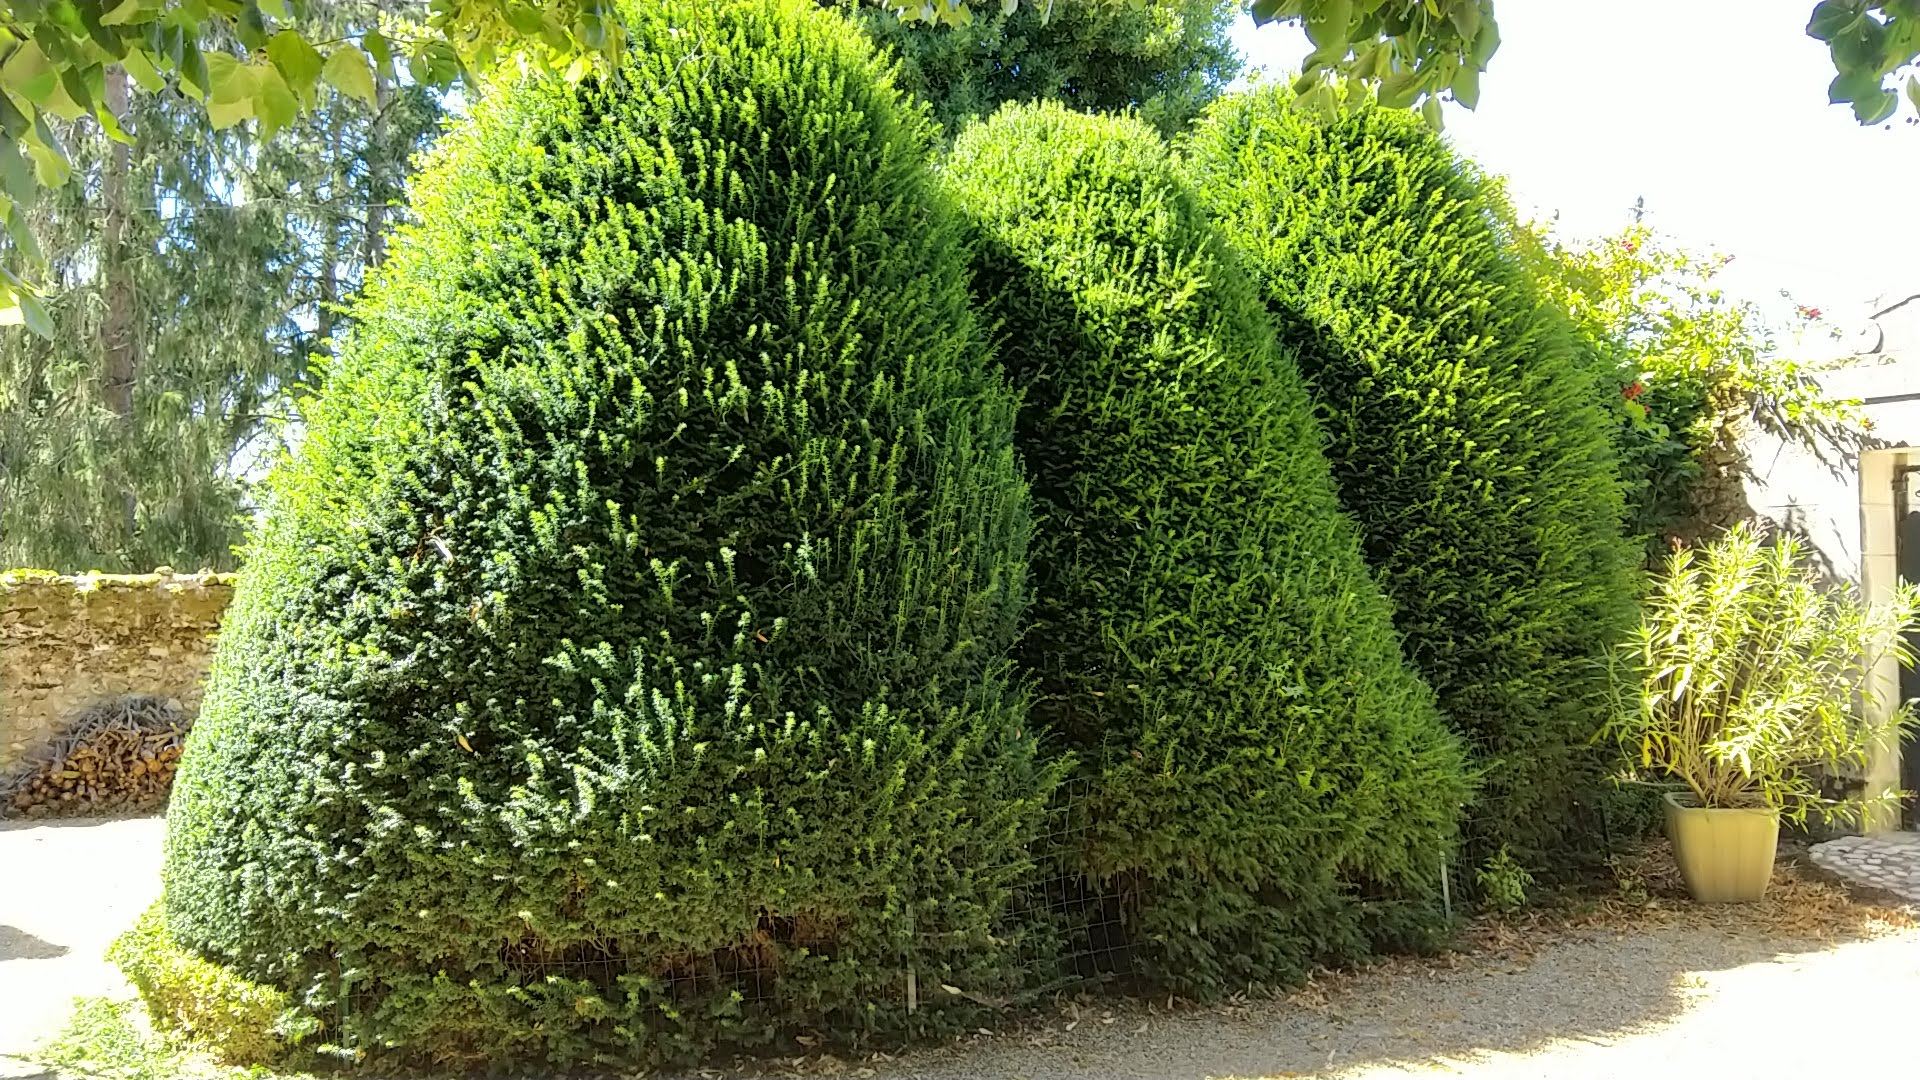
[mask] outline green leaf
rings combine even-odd
[[[129,145],[133,144],[133,139],[123,130],[118,117],[103,103],[94,109],[94,117],[101,127],[104,134],[113,141]]]
[[[8,140],[18,140],[26,136],[33,126],[30,117],[16,104],[11,96],[5,93],[0,93],[0,134]]]
[[[270,39],[266,48],[268,58],[284,79],[284,85],[298,100],[309,100],[324,67],[324,60],[320,53],[299,34],[292,30],[281,30]]]
[[[341,93],[358,98],[370,105],[377,105],[374,75],[365,53],[352,45],[342,44],[326,59],[322,72],[323,80]]]
[[[393,57],[390,44],[384,36],[376,31],[370,31],[362,36],[362,46],[373,62],[376,71],[384,73],[390,80],[393,76]]]
[[[5,200],[3,213],[4,225],[8,234],[21,254],[34,263],[45,263],[45,258],[31,227],[22,211],[19,202],[12,200]]]
[[[1480,71],[1471,65],[1461,65],[1452,82],[1450,88],[1454,99],[1469,110],[1476,108],[1480,93]]]
[[[1483,22],[1478,33],[1473,40],[1469,58],[1481,70],[1485,69],[1501,45],[1501,37],[1496,23],[1489,20]]]
[[[1286,13],[1282,9],[1287,6],[1283,0],[1254,0],[1251,6],[1251,16],[1256,25],[1265,25],[1282,17]]]
[[[1829,101],[1835,104],[1853,102],[1872,95],[1881,90],[1881,79],[1872,72],[1861,70],[1844,71],[1833,79],[1829,87]]]
[[[140,0],[123,0],[119,4],[101,15],[99,21],[102,26],[112,26],[121,25],[132,20],[140,11]]]
[[[1881,88],[1870,94],[1854,99],[1853,110],[1859,123],[1863,125],[1871,125],[1878,124],[1888,119],[1897,110],[1899,98],[1896,93]]]
[[[190,96],[203,99],[208,96],[211,86],[211,74],[208,60],[195,41],[189,39],[184,41],[181,50],[181,58],[177,65],[183,88]]]
[[[1386,75],[1381,82],[1378,93],[1378,101],[1383,107],[1397,109],[1409,107],[1418,95],[1420,89],[1418,75],[1413,70],[1403,70]]]
[[[21,152],[19,144],[11,139],[0,139],[0,188],[16,202],[22,205],[31,205],[38,195],[39,188],[34,181],[31,167]]]
[[[299,102],[279,71],[272,67],[256,68],[257,90],[253,106],[255,114],[261,122],[259,136],[262,141],[270,139],[281,129],[292,122],[299,115]]]
[[[1864,13],[1853,4],[1837,0],[1824,0],[1815,6],[1806,29],[1807,35],[1822,41],[1829,41],[1836,35],[1849,29]]]
[[[11,282],[0,283],[0,326],[11,325],[24,325],[38,336],[51,339],[54,335],[54,328],[51,319],[38,299],[25,289]]]
[[[35,118],[33,131],[22,143],[28,156],[33,160],[35,176],[41,186],[49,188],[61,187],[67,182],[71,174],[71,165],[61,145],[46,123],[44,115]]]
[[[55,111],[55,103],[64,100],[71,103],[74,112],[70,116],[63,112],[57,113],[65,119],[75,119],[90,112],[105,99],[105,66],[97,62],[91,62],[84,66],[68,66],[61,70],[61,92],[51,96],[48,107],[50,111]]]
[[[250,51],[261,49],[266,44],[267,38],[265,20],[257,4],[249,0],[241,8],[238,19],[234,21],[235,32],[241,43]]]
[[[1906,94],[1917,110],[1920,110],[1920,77],[1909,74],[1906,84]]]
[[[1422,117],[1431,129],[1437,132],[1444,130],[1444,119],[1440,99],[1434,96],[1429,96],[1424,101],[1421,108]]]
[[[257,71],[224,51],[205,55],[210,86],[206,104],[210,120],[216,130],[225,129],[255,115],[255,102],[259,87]]]
[[[165,89],[166,81],[143,50],[131,49],[123,59],[122,66],[139,87],[148,93],[159,93]]]
[[[59,74],[38,45],[30,40],[19,44],[0,66],[0,84],[24,97],[35,104],[43,104],[59,86]]]
[[[515,32],[525,37],[531,37],[541,32],[544,24],[541,12],[530,4],[516,3],[509,6],[505,12],[506,21]]]
[[[1482,21],[1482,14],[1477,0],[1453,0],[1448,9],[1448,15],[1464,43],[1476,40]]]
[[[1310,41],[1322,52],[1331,50],[1344,51],[1344,47],[1348,42],[1352,11],[1351,0],[1320,0],[1317,5],[1308,9],[1304,19],[1306,32]]]

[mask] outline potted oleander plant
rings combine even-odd
[[[1665,798],[1666,825],[1683,877],[1696,901],[1757,901],[1769,883],[1781,820],[1868,821],[1876,805],[1898,793],[1829,795],[1827,779],[1861,773],[1876,747],[1892,745],[1912,719],[1909,705],[1896,701],[1886,708],[1876,671],[1889,655],[1908,666],[1914,659],[1906,637],[1920,608],[1920,591],[1902,583],[1887,599],[1868,604],[1851,585],[1825,583],[1806,562],[1799,540],[1741,525],[1701,548],[1678,548],[1652,586],[1641,625],[1617,656],[1612,732],[1647,774],[1672,786]]]

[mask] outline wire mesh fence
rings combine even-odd
[[[934,975],[953,943],[939,930],[906,935],[892,970],[882,974],[892,1004],[908,1011],[957,995],[994,1009],[1014,1008],[1062,993],[1101,987],[1124,992],[1143,986],[1142,953],[1129,912],[1129,880],[1100,880],[1077,869],[1094,825],[1092,781],[1080,777],[1063,783],[1045,812],[994,929],[1007,970],[998,985],[1019,989],[996,994],[945,985]],[[667,1009],[690,1009],[725,998],[746,1009],[788,1014],[783,1001],[795,960],[832,963],[837,927],[831,922],[758,912],[747,913],[754,930],[744,939],[719,950],[678,954],[663,963],[659,947],[629,951],[615,940],[577,942],[555,953],[528,941],[502,944],[498,968],[509,982],[532,990],[556,984],[612,996],[629,991],[636,978]],[[1575,806],[1554,867],[1533,869],[1543,887],[1599,873],[1644,834],[1649,818],[1629,800],[1624,813],[1616,801],[1599,797]],[[1450,852],[1434,852],[1446,918],[1471,916],[1501,884],[1488,878],[1492,851],[1470,844]],[[355,1017],[379,1006],[377,990],[341,985],[334,1031],[350,1047]],[[1361,904],[1405,904],[1405,897],[1355,884],[1352,899]],[[1482,803],[1468,810],[1495,820],[1502,808]]]

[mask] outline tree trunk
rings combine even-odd
[[[133,390],[138,371],[138,339],[135,314],[135,296],[128,239],[130,221],[129,186],[131,160],[129,145],[114,141],[102,182],[101,193],[104,213],[103,262],[105,277],[105,310],[99,331],[103,362],[103,396],[107,407],[125,427],[131,427],[133,419]],[[116,65],[105,72],[105,99],[108,110],[118,119],[125,120],[128,101],[127,74]]]
[[[384,231],[386,204],[391,195],[391,162],[387,161],[388,151],[381,143],[385,125],[385,113],[391,99],[391,90],[383,72],[375,70],[376,117],[369,129],[368,148],[368,191],[369,197],[363,253],[363,273],[372,270],[383,261],[385,252]]]
[[[102,178],[101,199],[103,204],[102,265],[104,273],[104,310],[99,332],[102,362],[101,379],[103,404],[117,419],[117,447],[122,458],[131,453],[136,434],[134,393],[141,359],[130,236],[131,146],[114,141]],[[104,75],[105,106],[124,127],[128,114],[128,77],[123,67],[109,66]],[[120,543],[113,545],[124,552],[131,544],[136,526],[137,498],[124,464],[122,470],[123,500]]]
[[[319,255],[319,297],[316,316],[316,349],[330,350],[334,327],[335,306],[339,299],[338,271],[341,253],[341,215],[352,213],[347,198],[350,190],[343,177],[341,128],[338,107],[328,110],[328,156],[330,171],[327,188],[327,200],[331,205],[326,209],[322,225],[324,240]],[[352,244],[350,229],[347,243]]]

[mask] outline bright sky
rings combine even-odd
[[[1813,0],[1501,0],[1496,8],[1504,42],[1483,79],[1479,111],[1448,107],[1446,131],[1483,168],[1506,176],[1523,211],[1559,218],[1563,232],[1581,237],[1623,226],[1635,197],[1645,196],[1651,224],[1690,247],[1715,248],[1736,256],[1724,279],[1729,288],[1779,311],[1782,287],[1851,329],[1876,295],[1920,293],[1920,215],[1912,206],[1920,185],[1920,128],[1903,122],[1913,111],[1907,102],[1891,128],[1859,128],[1846,108],[1827,104],[1825,89],[1833,74],[1823,45],[1803,35]],[[1281,73],[1295,65],[1308,49],[1298,28],[1256,27],[1244,16],[1234,35],[1250,65]]]

